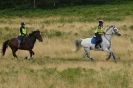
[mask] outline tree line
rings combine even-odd
[[[81,5],[100,4],[114,4],[125,3],[131,1],[133,1],[133,0],[0,0],[0,9],[8,9],[12,8],[17,9],[25,9],[40,8],[44,9],[51,8],[65,7],[70,6]]]

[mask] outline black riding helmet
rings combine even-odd
[[[99,20],[99,23],[103,23],[103,20]]]
[[[22,27],[24,25],[26,24],[23,22],[21,22]]]
[[[104,24],[103,20],[99,20],[99,26],[103,26],[103,22]]]

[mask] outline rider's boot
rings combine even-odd
[[[99,44],[95,44],[95,48],[98,49],[99,48]]]

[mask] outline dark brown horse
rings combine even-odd
[[[35,55],[34,54],[33,50],[32,50],[37,39],[38,40],[41,42],[43,41],[41,34],[39,30],[35,31],[34,31],[28,35],[25,39],[25,40],[21,46],[20,47],[19,40],[18,38],[12,38],[8,40],[6,40],[3,44],[2,50],[2,54],[4,57],[6,50],[6,48],[9,46],[11,48],[13,56],[16,58],[17,58],[16,52],[18,49],[23,50],[28,50],[30,54],[30,58],[33,56],[31,55]]]

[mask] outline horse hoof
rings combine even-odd
[[[25,57],[25,59],[28,59],[28,57]]]
[[[33,60],[33,57],[32,57],[28,60]]]
[[[106,58],[106,61],[110,60],[108,59],[110,58]]]
[[[114,62],[117,63],[116,59]]]
[[[25,57],[26,60],[33,60],[33,57]]]
[[[89,59],[93,62],[95,60],[92,58]]]

